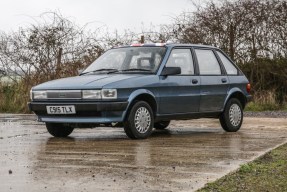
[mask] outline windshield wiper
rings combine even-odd
[[[149,72],[153,72],[151,70],[139,68],[129,68],[131,69],[120,70],[123,71],[140,71]]]
[[[90,71],[83,73],[79,74],[81,75],[79,76],[91,73],[102,72],[103,71],[107,71],[107,74],[118,72],[118,71],[119,70],[115,69],[110,68],[112,69],[106,68],[102,68],[104,69],[101,69]]]

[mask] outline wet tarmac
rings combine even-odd
[[[287,141],[287,118],[246,118],[243,126],[238,133],[226,133],[220,127],[217,119],[203,119],[187,121],[173,121],[167,130],[159,131],[154,131],[150,138],[146,140],[130,140],[125,135],[123,129],[117,128],[75,129],[70,138],[53,138],[46,131],[44,124],[35,121],[35,116],[25,115],[7,115],[1,114],[0,119],[0,192],[13,191],[25,192],[36,191],[123,191],[194,191],[208,182],[213,181],[238,168],[240,164],[250,161],[269,150]]]

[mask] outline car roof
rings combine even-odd
[[[217,47],[212,46],[208,45],[196,44],[182,44],[176,43],[172,43],[170,44],[166,44],[166,46],[175,47],[193,47],[208,48],[213,48],[217,49]]]
[[[208,45],[196,44],[188,44],[172,43],[146,43],[144,44],[138,43],[134,44],[128,45],[116,47],[113,48],[119,48],[136,47],[168,47],[172,48],[177,47],[195,47],[204,48],[208,48],[219,49],[216,47]]]

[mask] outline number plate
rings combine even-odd
[[[49,114],[76,114],[75,106],[71,105],[69,106],[46,106],[47,112]]]

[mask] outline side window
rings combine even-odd
[[[212,50],[199,49],[195,49],[195,52],[197,57],[199,68],[200,74],[203,75],[220,75],[221,73],[220,65],[219,64]]]
[[[184,75],[190,75],[194,74],[194,68],[193,61],[190,49],[173,49],[171,53],[167,62],[166,67],[180,67],[181,69],[181,74]]]
[[[228,58],[225,57],[227,56],[224,56],[221,52],[217,51],[217,53],[219,56],[225,68],[228,75],[237,75],[238,73],[238,71],[236,67],[230,62]]]

